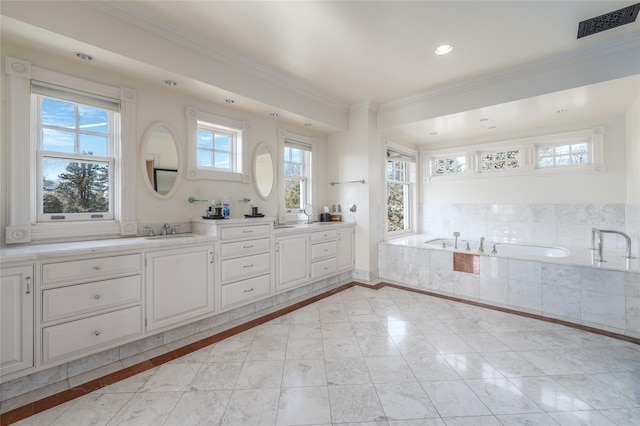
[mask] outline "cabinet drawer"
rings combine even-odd
[[[338,238],[337,237],[337,231],[334,229],[331,230],[317,231],[311,233],[311,242],[313,243],[325,241]]]
[[[249,279],[226,285],[221,286],[221,298],[222,308],[225,309],[236,306],[240,306],[252,301],[269,295],[271,286],[271,275],[270,274]]]
[[[223,283],[233,281],[240,278],[258,275],[269,272],[270,270],[270,253],[260,254],[221,261],[221,279]]]
[[[140,271],[141,265],[141,255],[137,252],[136,254],[89,259],[45,264],[42,267],[42,284],[48,284],[66,282],[87,279],[96,279],[117,274],[121,274]]]
[[[139,301],[141,297],[141,279],[139,275],[126,277],[47,290],[43,291],[42,311],[42,321],[47,322],[86,313],[94,312],[104,309]]]
[[[271,238],[266,238],[262,239],[224,243],[221,244],[221,257],[229,257],[239,255],[243,255],[270,250],[271,242]]]
[[[251,238],[256,237],[267,236],[271,234],[271,224],[263,224],[261,225],[254,225],[234,227],[225,227],[221,228],[221,239]]]
[[[315,262],[312,263],[312,268],[311,275],[313,279],[327,275],[333,274],[337,272],[337,262],[335,257]]]
[[[50,327],[44,328],[42,338],[43,363],[51,362],[102,347],[124,339],[136,336],[141,334],[142,327],[140,305],[130,308],[95,316]]]
[[[312,261],[324,258],[335,256],[337,253],[337,241],[329,241],[327,242],[315,244],[311,246],[311,251]]]

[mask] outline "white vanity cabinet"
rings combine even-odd
[[[219,276],[220,288],[220,309],[224,311],[247,304],[270,295],[272,288],[273,267],[272,260],[272,227],[270,223],[245,223],[241,225],[220,225],[220,272]]]
[[[34,366],[34,295],[35,291],[33,287],[34,281],[34,266],[29,266],[3,268],[1,272],[0,291],[0,325],[1,329],[0,340],[0,372],[3,376],[23,370]]]
[[[293,288],[307,283],[310,279],[309,264],[309,233],[305,232],[297,234],[277,236],[275,241],[276,253],[276,291],[281,291]]]
[[[355,253],[354,236],[355,232],[353,228],[346,229],[337,229],[338,242],[338,253],[337,257],[338,267],[338,271],[341,272],[349,270],[354,268],[355,258]]]
[[[173,249],[146,252],[146,266],[146,330],[151,331],[170,327],[214,312],[214,249],[212,244],[205,244]]]
[[[120,255],[50,261],[43,262],[41,266],[42,275],[40,288],[41,294],[41,318],[42,360],[43,365],[98,351],[125,341],[132,340],[142,335],[142,284],[141,279],[142,255],[139,251]]]
[[[337,229],[328,229],[326,230],[311,232],[311,262],[311,279],[316,279],[335,274],[338,270],[337,263],[338,244],[337,239]]]

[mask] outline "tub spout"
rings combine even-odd
[[[598,240],[597,253],[598,251],[597,261],[602,262],[606,262],[603,258],[603,245],[604,247],[603,238],[604,234],[607,233],[619,235],[625,238],[626,244],[625,258],[630,259],[632,258],[631,251],[631,239],[629,235],[624,232],[615,230],[609,230],[599,229],[594,227],[592,230],[592,250],[596,250],[595,243],[596,236]]]
[[[484,252],[484,245],[485,237],[481,237],[480,240],[478,250],[478,252]]]

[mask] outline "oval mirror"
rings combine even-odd
[[[160,198],[169,198],[177,188],[180,180],[181,157],[180,152],[175,134],[168,124],[161,122],[155,122],[148,127],[143,137],[140,156],[142,162],[141,167],[147,183],[147,187],[151,190],[153,194]]]
[[[261,142],[256,147],[254,151],[252,166],[253,168],[253,179],[256,190],[261,199],[266,199],[270,198],[273,192],[275,173],[275,164],[269,146],[265,143]]]

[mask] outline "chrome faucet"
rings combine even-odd
[[[606,262],[603,258],[603,249],[604,245],[603,240],[603,234],[608,233],[620,235],[625,238],[626,242],[626,247],[625,258],[630,259],[632,258],[631,253],[631,239],[629,235],[621,231],[613,230],[605,230],[592,227],[592,246],[591,250],[596,250],[598,252],[596,261],[601,262]],[[598,240],[598,244],[597,249],[595,244],[596,236]]]
[[[161,231],[161,235],[167,235],[167,231],[171,228],[171,225],[167,223],[164,223]]]
[[[480,240],[478,250],[478,252],[484,252],[484,245],[485,237],[481,237]]]
[[[454,249],[458,249],[457,242],[459,235],[460,237],[460,232],[454,232],[453,235],[455,238],[454,245]]]

